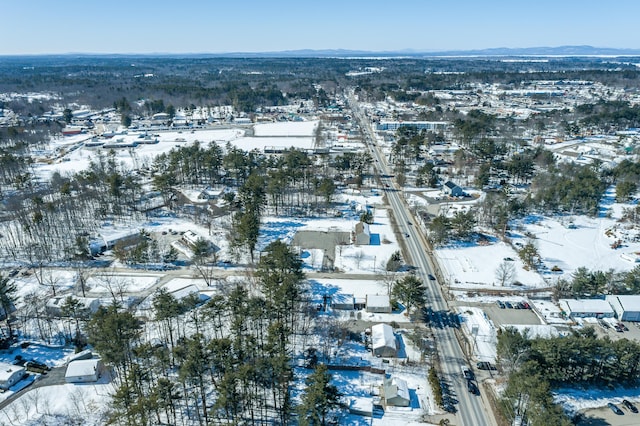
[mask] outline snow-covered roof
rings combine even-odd
[[[71,377],[88,376],[96,374],[98,370],[101,359],[95,358],[97,359],[80,360],[74,361],[69,363],[64,377]]]
[[[390,300],[389,295],[375,295],[367,294],[366,297],[366,302],[368,307],[390,307]]]
[[[394,398],[395,397],[399,397],[405,400],[409,401],[410,397],[409,390],[407,382],[403,379],[396,377],[392,377],[390,378],[384,379],[384,395],[386,399]]]
[[[390,347],[396,349],[396,339],[394,334],[393,329],[389,324],[377,324],[371,327],[371,331],[372,347],[374,349],[384,347]]]
[[[609,313],[613,314],[613,309],[610,304],[606,300],[598,299],[560,299],[559,303],[563,306],[567,308],[569,312],[590,313]]]
[[[24,367],[7,363],[0,363],[0,382],[5,382],[9,380],[16,372],[23,371],[25,370]]]
[[[617,300],[620,305],[624,311],[633,311],[635,312],[640,311],[640,295],[611,295],[606,298],[608,300]]]

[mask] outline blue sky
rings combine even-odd
[[[350,49],[376,51],[411,49],[421,51],[432,51],[508,47],[526,47],[576,45],[621,48],[640,48],[640,32],[637,28],[640,11],[640,0],[597,1],[591,0],[545,0],[511,1],[451,0],[316,0],[209,1],[121,0],[3,0],[1,6],[3,40],[0,44],[0,55],[62,53],[184,53],[258,52],[305,49]]]

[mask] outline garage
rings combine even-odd
[[[614,310],[618,319],[624,321],[640,322],[640,295],[610,295],[605,298],[610,304]]]

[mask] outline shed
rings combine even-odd
[[[98,358],[93,359],[81,360],[73,361],[69,363],[65,374],[65,381],[68,383],[77,383],[96,382],[101,376],[103,367],[102,360]]]
[[[464,190],[459,186],[451,181],[447,181],[443,186],[443,192],[447,195],[448,195],[452,197],[457,197],[464,196]]]
[[[383,357],[395,357],[397,354],[397,344],[395,335],[392,327],[387,324],[377,324],[371,327],[371,338],[373,355]]]
[[[572,318],[585,318],[589,317],[598,318],[605,318],[614,317],[614,311],[608,301],[601,299],[560,299],[559,302],[560,307]]]
[[[385,405],[390,406],[408,407],[410,404],[410,395],[407,382],[405,380],[395,377],[391,377],[389,378],[384,378],[381,388],[381,394],[384,399]]]
[[[354,243],[357,245],[369,245],[371,238],[369,224],[362,222],[358,222],[355,227],[354,238]]]
[[[374,313],[391,313],[392,311],[389,295],[372,295],[368,294],[366,297],[366,311]]]
[[[627,321],[640,322],[640,295],[608,295],[606,298],[615,312],[617,317],[621,321]]]
[[[354,310],[355,304],[355,299],[353,294],[347,294],[339,293],[331,296],[331,308],[338,310]]]
[[[4,363],[0,363],[0,389],[6,390],[21,380],[25,374],[25,368],[21,366]]]

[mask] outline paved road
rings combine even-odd
[[[435,280],[429,280],[428,274],[434,275],[430,256],[427,255],[428,247],[424,238],[417,225],[413,225],[416,221],[405,202],[401,197],[401,191],[389,177],[389,169],[384,157],[377,148],[375,136],[369,120],[365,116],[352,93],[348,99],[354,116],[359,123],[378,169],[382,174],[381,180],[386,193],[388,202],[393,210],[399,230],[405,237],[405,242],[412,265],[418,266],[417,274],[427,286],[426,295],[428,302],[433,310],[445,312],[449,309],[441,288]],[[479,397],[468,392],[466,381],[462,375],[462,366],[469,366],[461,347],[455,335],[454,329],[449,327],[432,328],[438,348],[442,378],[450,384],[459,403],[456,418],[456,424],[463,426],[489,426],[495,424],[494,416],[485,400],[483,395]]]

